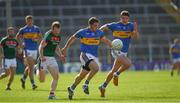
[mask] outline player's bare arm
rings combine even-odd
[[[18,44],[17,48],[15,49],[17,49],[17,53],[20,54],[24,53],[23,52],[23,47],[22,46]]]
[[[69,47],[73,44],[76,39],[75,34],[74,35],[70,37],[65,45],[62,49],[62,52],[64,56],[66,56],[66,52]]]
[[[100,31],[101,30],[105,32],[106,32],[110,29],[105,25],[101,26],[103,27],[100,27]]]
[[[43,37],[41,33],[39,33],[38,36],[37,41],[39,45]]]
[[[62,52],[60,46],[57,46],[56,49],[56,53],[59,57],[62,62],[64,63],[65,61],[65,57]]]
[[[102,36],[100,40],[106,45],[111,48],[112,47],[111,42],[109,39],[104,36],[103,37]]]
[[[131,36],[133,39],[138,40],[139,39],[139,35],[137,22],[134,22],[134,31],[132,32],[132,36]]]
[[[23,48],[24,47],[23,44],[23,36],[22,35],[18,33],[16,36],[16,38],[20,47]]]
[[[43,54],[43,50],[44,48],[47,44],[45,40],[42,40],[39,47],[39,56],[42,61],[45,61],[45,58]]]

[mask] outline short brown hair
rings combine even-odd
[[[130,17],[129,11],[125,10],[123,10],[120,14],[120,16],[126,16]]]
[[[88,24],[91,25],[95,23],[99,23],[99,21],[96,17],[92,17],[88,20]]]
[[[176,43],[180,42],[180,39],[178,38],[174,38],[173,42]]]
[[[15,28],[13,27],[8,27],[7,30],[8,33],[9,31],[10,30],[15,30]]]
[[[54,27],[60,28],[60,22],[58,21],[54,21],[51,26],[52,30]]]
[[[25,18],[25,20],[29,19],[33,19],[33,16],[31,15],[27,15]]]

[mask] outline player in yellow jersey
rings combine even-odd
[[[17,34],[17,38],[19,42],[19,44],[23,46],[24,48],[24,59],[26,67],[24,71],[23,77],[21,78],[22,88],[25,89],[25,82],[28,75],[29,75],[30,80],[31,82],[32,88],[33,90],[37,88],[37,85],[36,87],[35,82],[33,76],[33,70],[35,62],[37,58],[38,48],[39,43],[42,37],[41,35],[41,31],[40,31],[39,27],[33,24],[33,16],[31,15],[29,15],[25,17],[26,25],[20,29],[18,33]]]
[[[84,93],[88,95],[89,93],[89,83],[90,81],[95,75],[98,71],[100,67],[99,68],[98,51],[98,47],[101,41],[107,45],[107,46],[111,47],[111,41],[104,36],[104,32],[98,29],[99,27],[99,20],[95,17],[91,17],[88,22],[89,26],[87,28],[81,29],[75,33],[75,34],[70,37],[65,46],[63,49],[63,53],[66,54],[67,49],[72,45],[77,38],[80,39],[81,44],[80,45],[80,49],[81,53],[80,56],[80,60],[82,64],[82,69],[81,69],[79,74],[76,76],[74,81],[71,86],[68,87],[69,99],[71,100],[74,94],[74,91],[77,85],[87,76],[85,83],[83,85],[83,89]]]
[[[111,70],[108,74],[107,77],[102,85],[100,85],[99,89],[101,93],[101,97],[104,97],[105,95],[105,88],[106,88],[108,84],[111,80],[113,77],[113,82],[115,86],[118,86],[118,76],[123,72],[128,69],[131,65],[132,64],[130,59],[127,56],[128,51],[131,38],[139,38],[139,36],[137,24],[136,22],[132,23],[133,22],[129,22],[130,15],[128,11],[122,11],[120,14],[120,21],[106,24],[101,27],[100,29],[104,31],[112,31],[112,35],[114,39],[119,39],[123,42],[123,46],[121,50],[112,50],[111,53],[115,60],[113,66]]]

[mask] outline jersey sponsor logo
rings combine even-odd
[[[98,38],[81,38],[81,43],[88,45],[99,45],[100,41]]]
[[[17,46],[17,42],[13,41],[6,41],[6,45],[10,48],[15,48]]]
[[[129,38],[131,36],[132,32],[130,31],[114,31],[113,34],[114,37],[123,38]]]
[[[23,34],[23,37],[26,39],[35,39],[39,38],[39,34],[37,33],[27,33]]]
[[[58,37],[51,37],[51,40],[54,45],[58,44],[59,42],[60,44],[60,38]]]

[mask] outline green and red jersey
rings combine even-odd
[[[15,38],[6,36],[7,37],[2,38],[2,41],[1,39],[0,43],[3,49],[4,57],[8,59],[11,59],[16,57],[16,49],[18,45],[18,42]]]
[[[51,57],[55,55],[55,51],[57,46],[60,44],[60,40],[61,40],[60,34],[56,35],[51,32],[53,31],[49,31],[45,33],[43,40],[45,40],[47,44],[44,48],[43,53],[44,56],[48,56]]]

